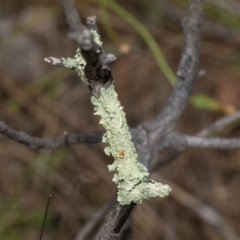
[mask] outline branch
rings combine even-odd
[[[87,28],[81,21],[80,19],[77,11],[73,4],[72,0],[59,0],[60,3],[63,9],[68,25],[70,29],[69,37],[77,43],[82,49],[87,50],[91,49],[93,45],[92,36],[90,32]]]
[[[64,60],[63,58],[59,59],[61,58],[51,57],[46,57],[48,58],[44,58],[44,62],[45,61],[48,63],[53,65],[54,66],[62,67],[74,70],[77,70],[73,67],[68,67],[64,64]],[[116,60],[116,56],[110,53],[102,53],[102,60],[106,65],[111,63],[115,61]]]
[[[94,97],[99,98],[101,90],[101,88],[108,88],[112,84],[113,80],[112,74],[106,63],[105,58],[106,60],[106,55],[102,49],[102,43],[94,41],[94,36],[91,32],[93,28],[96,30],[96,25],[95,18],[91,15],[87,20],[88,28],[82,24],[79,18],[77,11],[73,5],[71,0],[59,0],[65,13],[68,24],[71,32],[69,37],[77,43],[80,48],[81,55],[86,62],[86,66],[84,67],[84,71],[86,79],[88,79],[88,87]]]
[[[119,238],[121,229],[125,222],[128,218],[131,212],[135,206],[137,204],[133,204],[122,206],[118,204],[116,204],[108,216],[108,218],[105,224],[101,230],[101,233],[94,239],[97,240],[116,240]]]
[[[218,40],[226,41],[234,44],[238,44],[239,42],[239,31],[234,29],[232,29],[220,23],[217,23],[211,20],[207,19],[203,19],[202,26],[202,32]],[[180,8],[175,5],[171,4],[171,2],[167,0],[164,4],[163,14],[165,15],[167,19],[178,25],[185,13],[185,11],[181,8]],[[225,2],[223,1],[209,0],[206,1],[211,2],[214,4],[220,4],[220,5]],[[226,3],[226,8],[230,6],[229,2],[230,0]],[[238,6],[236,10],[240,9]],[[228,9],[230,11],[231,11],[229,7]],[[240,10],[239,12],[239,17],[240,15]]]
[[[240,138],[229,139],[227,138],[205,138],[196,136],[192,136],[176,134],[172,137],[171,146],[176,147],[192,147],[197,148],[216,149],[220,149],[224,150],[231,149],[235,149],[240,148]]]
[[[104,127],[109,126],[115,130],[109,133],[117,133],[115,129],[123,127],[125,123],[124,121],[117,122],[115,121],[108,125],[107,122],[113,118],[117,120],[118,118],[125,119],[125,114],[116,115],[120,113],[121,107],[118,108],[119,111],[114,111],[111,104],[107,104],[106,99],[113,97],[117,97],[115,93],[111,94],[113,78],[110,70],[107,65],[105,54],[103,53],[102,46],[99,36],[94,40],[96,33],[90,32],[93,27],[95,28],[95,18],[88,19],[87,24],[89,24],[89,29],[82,27],[82,33],[76,28],[72,22],[76,23],[78,21],[71,21],[71,15],[76,12],[73,5],[68,1],[59,0],[62,4],[70,26],[71,34],[71,38],[77,42],[80,48],[77,53],[75,58],[75,62],[70,62],[70,66],[75,66],[80,69],[79,75],[84,78],[85,82],[93,95],[92,101],[96,108],[97,114],[103,116],[101,120]],[[135,205],[124,195],[126,199],[126,206],[117,204],[111,212],[102,230],[97,239],[118,239],[121,229]],[[115,137],[109,139],[106,137],[113,137],[111,136],[105,135],[105,141],[113,140],[110,145],[113,149],[105,148],[106,152],[110,153],[109,150],[117,158],[129,158],[128,152],[131,154],[135,154],[135,150],[130,151],[128,144],[125,146],[123,141],[119,141],[120,148],[115,148],[114,142],[115,144]],[[144,183],[146,177],[141,181],[141,185],[135,185],[139,188],[148,184],[151,188],[157,184],[152,181]],[[114,114],[110,117],[105,117],[103,109],[108,113]],[[89,43],[86,48],[86,41],[87,32],[89,32],[90,36],[88,36]],[[111,166],[113,171],[117,166],[116,164]],[[101,104],[105,104],[106,109],[101,107]],[[126,140],[131,140],[127,135]],[[141,165],[136,163],[136,167]],[[139,176],[135,181],[139,179],[141,178]],[[140,202],[141,200],[136,200],[136,202]],[[123,148],[124,151],[119,151],[118,149],[122,150]],[[114,103],[118,105],[116,100]],[[133,192],[133,196],[137,195]],[[82,73],[84,70],[84,76]],[[143,166],[142,169],[146,169]],[[106,94],[102,96],[105,92]],[[118,167],[118,172],[120,171]],[[82,58],[84,62],[83,64]],[[134,183],[132,183],[133,187]],[[126,147],[126,154],[125,152]]]
[[[218,120],[209,126],[203,129],[195,135],[198,137],[206,137],[211,135],[217,132],[224,130],[225,128],[230,126],[236,122],[238,122],[240,119],[240,111],[236,112],[236,113],[229,116],[224,117]],[[167,164],[171,162],[177,158],[186,148],[187,147],[183,147],[176,149],[172,149],[169,151],[158,161],[156,163],[152,168],[151,171],[154,171],[162,166]],[[173,142],[175,141],[173,140],[172,140]]]
[[[191,136],[179,134],[174,134],[171,136],[170,145],[173,147],[178,147],[182,148],[191,147],[202,148],[223,149],[233,149],[240,148],[240,138],[233,138],[231,139],[218,137],[220,138],[205,138],[208,136],[218,131],[220,131],[226,127],[240,120],[240,111],[239,111],[234,114],[223,118],[217,121],[208,127],[202,130],[195,136]]]
[[[194,81],[197,77],[198,51],[199,46],[200,42],[200,32],[197,26],[201,20],[201,5],[202,1],[195,0],[191,2],[188,18],[185,21],[185,33],[189,36],[186,36],[186,46],[178,72],[179,76],[178,82],[175,91],[169,101],[170,108],[164,111],[165,121],[168,121],[168,125],[170,123],[168,118],[166,118],[173,110],[174,112],[177,107],[178,113],[169,117],[172,117],[172,122],[176,121],[181,112],[185,106],[189,96],[190,92],[188,85],[193,85]],[[117,205],[110,214],[103,229],[102,233],[98,239],[118,239],[120,231],[125,221],[132,210],[131,205],[124,206]],[[124,212],[124,218],[119,222],[118,212]],[[152,146],[148,146],[149,147],[147,155],[148,155],[148,160],[150,159],[152,150]],[[185,95],[187,96],[183,96],[182,107],[179,100],[179,96]],[[113,226],[119,225],[119,231],[115,232]],[[195,55],[195,59],[192,60],[193,56],[191,55]],[[145,143],[146,147],[148,145],[148,141]],[[193,38],[195,41],[191,42]],[[184,88],[185,92],[181,90]],[[197,36],[194,38],[195,34]],[[160,119],[163,117],[161,115]],[[125,210],[127,210],[126,214]],[[187,92],[187,94],[184,93]]]
[[[77,11],[73,4],[73,1],[71,0],[59,0],[64,11],[67,22],[69,27],[72,32],[75,32],[82,28],[83,30],[85,27],[84,23],[83,25],[80,19]]]
[[[46,57],[48,58],[44,58],[44,62],[45,61],[48,63],[53,65],[54,66],[62,67],[67,68],[64,64],[64,60],[62,59],[61,59],[54,57]],[[74,71],[74,68],[70,68],[68,69],[73,69]]]
[[[91,143],[96,143],[101,142],[104,131],[99,131],[88,133],[78,133],[68,134],[67,137],[67,142],[66,139],[66,135],[62,136],[53,138],[43,138],[35,137],[31,136],[24,132],[20,131],[19,132],[12,129],[7,125],[3,122],[0,121],[0,133],[5,136],[17,142],[25,145],[32,149],[43,148],[55,148],[63,146],[67,146],[69,144],[86,143],[90,144]]]
[[[237,112],[229,116],[224,117],[218,120],[209,126],[205,128],[198,133],[197,132],[197,136],[202,137],[206,137],[222,130],[227,127],[232,126],[230,125],[240,120],[240,111],[237,111]]]
[[[112,75],[110,70],[107,66],[107,64],[116,58],[112,55],[106,54],[102,51],[101,44],[97,44],[93,39],[92,33],[88,39],[90,43],[86,48],[86,44],[82,42],[85,38],[87,36],[86,32],[90,32],[87,28],[81,27],[84,33],[78,30],[73,23],[82,24],[77,21],[71,21],[71,13],[74,17],[76,12],[73,5],[68,1],[60,0],[63,7],[68,20],[69,27],[72,32],[70,36],[79,44],[80,50],[81,55],[86,62],[86,67],[85,65],[84,71],[88,86],[93,95],[96,99],[100,98],[101,90],[103,88],[107,89],[111,85],[113,81]],[[135,205],[136,204],[131,204],[124,206],[117,204],[113,209],[110,214],[104,226],[97,239],[117,239],[120,233],[121,229]],[[89,24],[89,29],[95,28],[95,19],[92,18],[87,20],[87,24]],[[53,59],[49,59],[50,63],[54,63]]]
[[[173,91],[164,108],[154,121],[150,126],[150,130],[153,131],[155,135],[162,131],[164,135],[166,131],[172,130],[175,125],[180,115],[184,109],[188,101],[189,96],[198,77],[198,72],[199,52],[201,40],[201,33],[202,11],[202,0],[191,0],[189,10],[187,16],[183,19],[182,24],[184,29],[185,37],[182,54],[179,66],[177,72],[177,81]]]

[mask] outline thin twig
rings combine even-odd
[[[59,0],[60,3],[63,9],[68,25],[70,29],[69,37],[77,43],[81,48],[82,49],[87,51],[91,49],[92,49],[93,45],[92,36],[88,29],[87,28],[81,21],[79,17],[79,15],[76,9],[73,4],[72,0]]]
[[[51,138],[42,138],[30,136],[30,135],[24,132],[20,131],[19,132],[12,129],[7,125],[3,122],[0,121],[0,133],[5,136],[17,142],[25,145],[32,149],[41,148],[57,148],[62,146],[66,146],[66,144],[65,135],[57,137]],[[73,144],[84,143],[96,143],[101,142],[104,131],[95,131],[97,132],[83,133],[76,133],[70,134],[68,135],[68,139],[69,143]]]
[[[65,136],[65,140],[66,144],[69,148],[70,149],[75,161],[77,167],[78,173],[79,177],[80,176],[84,175],[81,172],[81,159],[78,153],[77,153],[69,140],[69,135],[66,131],[64,134]]]
[[[220,149],[224,150],[231,149],[235,149],[240,148],[240,138],[235,138],[231,139],[227,138],[206,138],[195,136],[191,136],[180,134],[175,134],[173,138],[172,139],[171,146],[176,147],[192,147],[196,148],[213,149]]]
[[[76,9],[73,4],[73,1],[71,0],[59,0],[60,3],[62,7],[65,14],[66,19],[69,27],[72,32],[78,31],[79,29],[84,28],[85,28],[84,24],[82,24],[81,19],[80,21],[79,15]]]
[[[45,212],[43,221],[41,230],[39,240],[41,240],[43,235],[45,225],[47,217],[48,211],[50,204],[50,200],[51,202],[52,195],[50,194],[48,198],[47,204]]]
[[[211,135],[219,131],[221,131],[225,128],[230,126],[234,123],[240,121],[240,111],[237,111],[237,112],[233,114],[222,118],[218,120],[209,126],[201,130],[197,135],[197,136],[202,137],[206,137]]]
[[[202,32],[206,34],[208,36],[210,36],[217,39],[218,41],[222,40],[223,41],[227,41],[228,43],[232,43],[238,45],[239,45],[239,39],[240,31],[215,21],[210,20],[206,18],[204,18],[202,24]],[[169,0],[164,3],[163,9],[163,13],[167,19],[178,25],[185,13],[184,9],[172,4]],[[224,1],[214,0],[208,0],[206,1],[213,2],[216,4],[220,4],[224,2]],[[229,4],[230,0],[226,1],[225,0],[226,5],[224,6],[231,8]],[[234,9],[236,10],[240,9],[239,7]],[[230,10],[229,8],[227,9]]]
[[[229,116],[224,117],[218,120],[207,127],[203,129],[194,136],[201,137],[207,137],[212,135],[220,131],[221,131],[235,123],[240,121],[240,111],[236,112],[236,113]],[[173,161],[176,160],[179,155],[185,150],[187,146],[183,147],[181,145],[181,148],[177,149],[172,149],[165,154],[161,159],[154,164],[151,171],[155,171],[156,170],[164,165],[168,164]],[[173,140],[174,142],[174,138],[173,136]]]
[[[35,137],[28,134],[22,131],[16,131],[11,128],[6,124],[4,122],[0,121],[0,133],[5,136],[14,141],[25,145],[30,148],[33,149],[43,148],[52,149],[64,146],[68,146],[69,144],[73,145],[83,143],[89,144],[98,143],[102,141],[102,137],[105,131],[99,131],[83,133],[83,132],[67,134],[68,138],[67,142],[66,140],[66,136],[65,135],[57,137],[49,138],[45,138]],[[138,141],[146,137],[143,130],[141,129],[135,128],[131,128],[130,130],[132,137],[134,143],[138,150],[141,146],[142,141]]]
[[[63,60],[55,57],[46,57],[48,58],[44,58],[44,62],[45,61],[48,63],[52,64],[52,65],[66,68],[66,67],[63,62]]]
[[[173,129],[180,115],[184,109],[188,101],[191,92],[195,83],[198,78],[198,70],[199,54],[201,39],[201,33],[202,11],[202,0],[191,0],[189,10],[187,16],[184,18],[182,23],[184,30],[185,37],[182,54],[179,66],[177,72],[177,79],[176,84],[173,91],[170,96],[163,110],[151,124],[149,128],[152,132],[153,138],[157,138],[159,134],[163,135],[169,131]]]

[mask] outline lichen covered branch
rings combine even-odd
[[[102,124],[106,130],[106,132],[103,137],[103,142],[109,143],[109,146],[105,148],[105,154],[114,156],[114,163],[108,166],[109,170],[116,172],[114,176],[113,181],[117,184],[118,190],[118,202],[122,205],[126,205],[132,203],[140,203],[144,200],[159,197],[166,197],[172,189],[168,186],[148,179],[149,173],[146,167],[139,162],[138,161],[138,156],[134,147],[126,120],[125,114],[112,84],[108,89],[101,89],[101,94],[98,99],[94,97],[91,98],[92,102],[95,107],[95,115],[99,115],[101,117],[100,124]]]
[[[95,108],[95,115],[99,115],[101,117],[100,124],[102,124],[106,130],[106,132],[103,137],[103,142],[109,143],[109,146],[105,148],[105,153],[114,157],[114,163],[108,166],[110,171],[116,171],[113,180],[117,185],[118,189],[118,201],[120,205],[128,205],[132,203],[140,203],[145,200],[148,199],[167,196],[172,189],[168,186],[148,179],[149,173],[146,167],[138,161],[138,156],[135,149],[123,109],[118,99],[113,85],[106,82],[104,86],[98,85],[97,94],[93,92],[91,100]],[[81,49],[79,47],[74,58],[62,58],[63,65],[67,68],[75,69],[83,82],[87,85],[91,87],[93,82],[98,83],[95,78],[91,80],[87,77],[92,75],[86,70],[87,64],[87,60],[85,60],[81,53]],[[100,41],[100,37],[96,30],[91,30],[95,44],[102,48],[102,42]],[[106,65],[102,70],[108,70]],[[112,84],[112,78],[110,82]]]

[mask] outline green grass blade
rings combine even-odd
[[[136,30],[146,43],[150,49],[158,65],[167,79],[171,85],[174,85],[176,79],[175,75],[169,66],[164,57],[156,41],[146,28],[132,15],[116,3],[114,1],[108,0],[99,0],[101,3],[108,7],[122,18],[136,29]]]

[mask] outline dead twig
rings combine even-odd
[[[212,135],[220,131],[221,131],[235,123],[240,121],[240,111],[237,112],[229,116],[224,117],[218,120],[202,130],[196,134],[196,137],[207,137]],[[152,168],[152,172],[159,168],[177,159],[178,156],[188,147],[187,144],[184,146],[178,147],[178,149],[177,150],[175,145],[175,149],[172,149],[165,154],[160,160],[158,160]],[[239,145],[238,140],[239,139],[229,139]],[[230,143],[226,140],[225,143],[226,144],[227,141],[228,146],[229,147],[231,147]],[[221,137],[220,140],[224,140]]]
[[[30,135],[24,132],[20,131],[16,131],[12,129],[6,124],[4,122],[0,122],[0,133],[5,136],[17,142],[25,145],[32,149],[43,148],[56,148],[67,145],[65,137],[65,135],[57,137],[51,138],[42,138],[30,136]],[[76,133],[70,134],[68,135],[68,139],[69,143],[73,144],[82,143],[96,143],[101,142],[102,136],[104,132],[105,131],[95,131],[97,132],[87,133]]]

